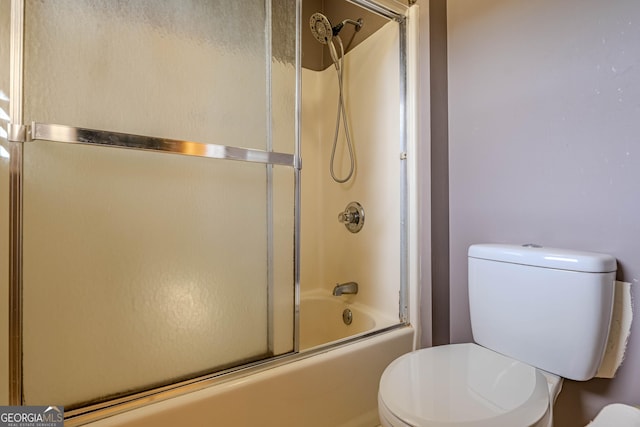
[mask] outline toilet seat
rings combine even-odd
[[[454,344],[423,349],[401,356],[388,366],[381,377],[378,400],[382,425],[423,427],[444,425],[454,427],[470,426],[483,427],[494,427],[533,426],[547,420],[550,406],[549,389],[544,375],[534,367],[474,344]]]

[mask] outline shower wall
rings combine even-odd
[[[345,56],[344,88],[351,133],[356,155],[356,176],[346,184],[339,184],[330,179],[329,162],[334,135],[338,94],[337,70],[332,66],[320,72],[303,69],[302,104],[302,202],[301,291],[316,289],[331,292],[336,283],[354,281],[359,283],[358,295],[340,297],[366,304],[397,319],[399,307],[400,261],[400,120],[399,30],[397,23],[389,22]],[[336,219],[350,201],[359,201],[365,209],[365,226],[359,233],[352,234]],[[350,164],[342,135],[336,153],[336,176],[346,176]]]

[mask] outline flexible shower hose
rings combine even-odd
[[[328,43],[330,52],[336,69],[339,88],[339,92],[337,113],[335,131],[330,163],[330,173],[333,180],[339,183],[345,183],[350,180],[353,175],[355,168],[355,162],[353,145],[351,140],[346,113],[346,105],[344,100],[343,87],[343,75],[344,49],[342,41],[339,36],[335,36],[333,39],[337,39],[340,49],[340,56],[338,56],[332,40]],[[347,147],[349,152],[350,164],[349,174],[344,178],[338,178],[334,171],[335,155],[337,147],[341,117],[344,125]]]

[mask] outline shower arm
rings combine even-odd
[[[361,31],[360,30],[363,26],[363,20],[364,19],[360,18],[358,20],[346,19],[339,23],[339,24],[332,28],[333,36],[337,36],[345,24],[349,24],[354,25],[355,29],[356,32]]]

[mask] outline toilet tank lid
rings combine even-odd
[[[582,272],[604,273],[616,271],[616,259],[610,255],[598,253],[564,249],[545,247],[530,244],[524,245],[494,244],[474,244],[469,247],[468,256],[474,258],[532,266]]]

